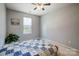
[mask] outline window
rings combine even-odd
[[[23,20],[23,34],[27,34],[32,33],[32,19],[27,17],[24,17]]]

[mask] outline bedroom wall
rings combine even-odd
[[[62,7],[51,12],[41,17],[41,37],[43,38],[47,38],[45,39],[56,41],[67,45],[74,48],[79,49],[79,4],[70,4],[70,5]]]
[[[40,28],[39,21],[39,16],[37,16],[25,13],[21,12],[8,9],[7,10],[7,35],[11,33],[12,33],[16,34],[20,36],[20,41],[32,39],[37,38],[39,38],[39,34],[40,36],[39,31],[40,31],[39,28]],[[32,34],[23,34],[23,17],[31,17],[32,19],[32,25],[33,23],[32,28]],[[16,26],[12,25],[11,25],[10,21],[11,23],[11,19],[12,17],[17,18],[21,19],[20,20],[20,25],[14,25]]]
[[[5,4],[1,3],[0,4],[0,49],[1,47],[4,43],[5,38],[6,34],[6,13]]]

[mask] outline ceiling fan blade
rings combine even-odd
[[[51,3],[45,3],[47,4],[43,4],[46,5],[51,5]]]
[[[36,10],[38,8],[36,7],[33,9]]]
[[[34,5],[36,5],[36,3],[31,3]]]

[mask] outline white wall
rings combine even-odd
[[[6,12],[5,5],[0,3],[0,48],[4,43],[4,42],[6,34]]]
[[[65,44],[71,47],[79,49],[79,4],[70,4],[72,5],[65,6],[58,9],[49,13],[48,14],[41,17],[41,37],[44,38],[51,40],[60,42]]]
[[[39,16],[37,16],[25,13],[17,11],[15,11],[7,9],[7,34],[13,33],[19,35],[20,37],[20,41],[27,40],[34,38],[39,38],[39,34],[40,36],[39,31],[40,31],[39,28],[40,27],[39,22]],[[32,24],[33,22],[32,29],[32,34],[23,34],[23,17],[31,17],[32,19]],[[19,18],[20,20],[20,25],[18,25],[12,26],[11,23],[11,18],[15,17],[13,18]]]

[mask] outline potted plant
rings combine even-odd
[[[5,39],[5,44],[10,44],[8,43],[17,42],[15,41],[19,40],[19,36],[15,34],[9,34]]]

